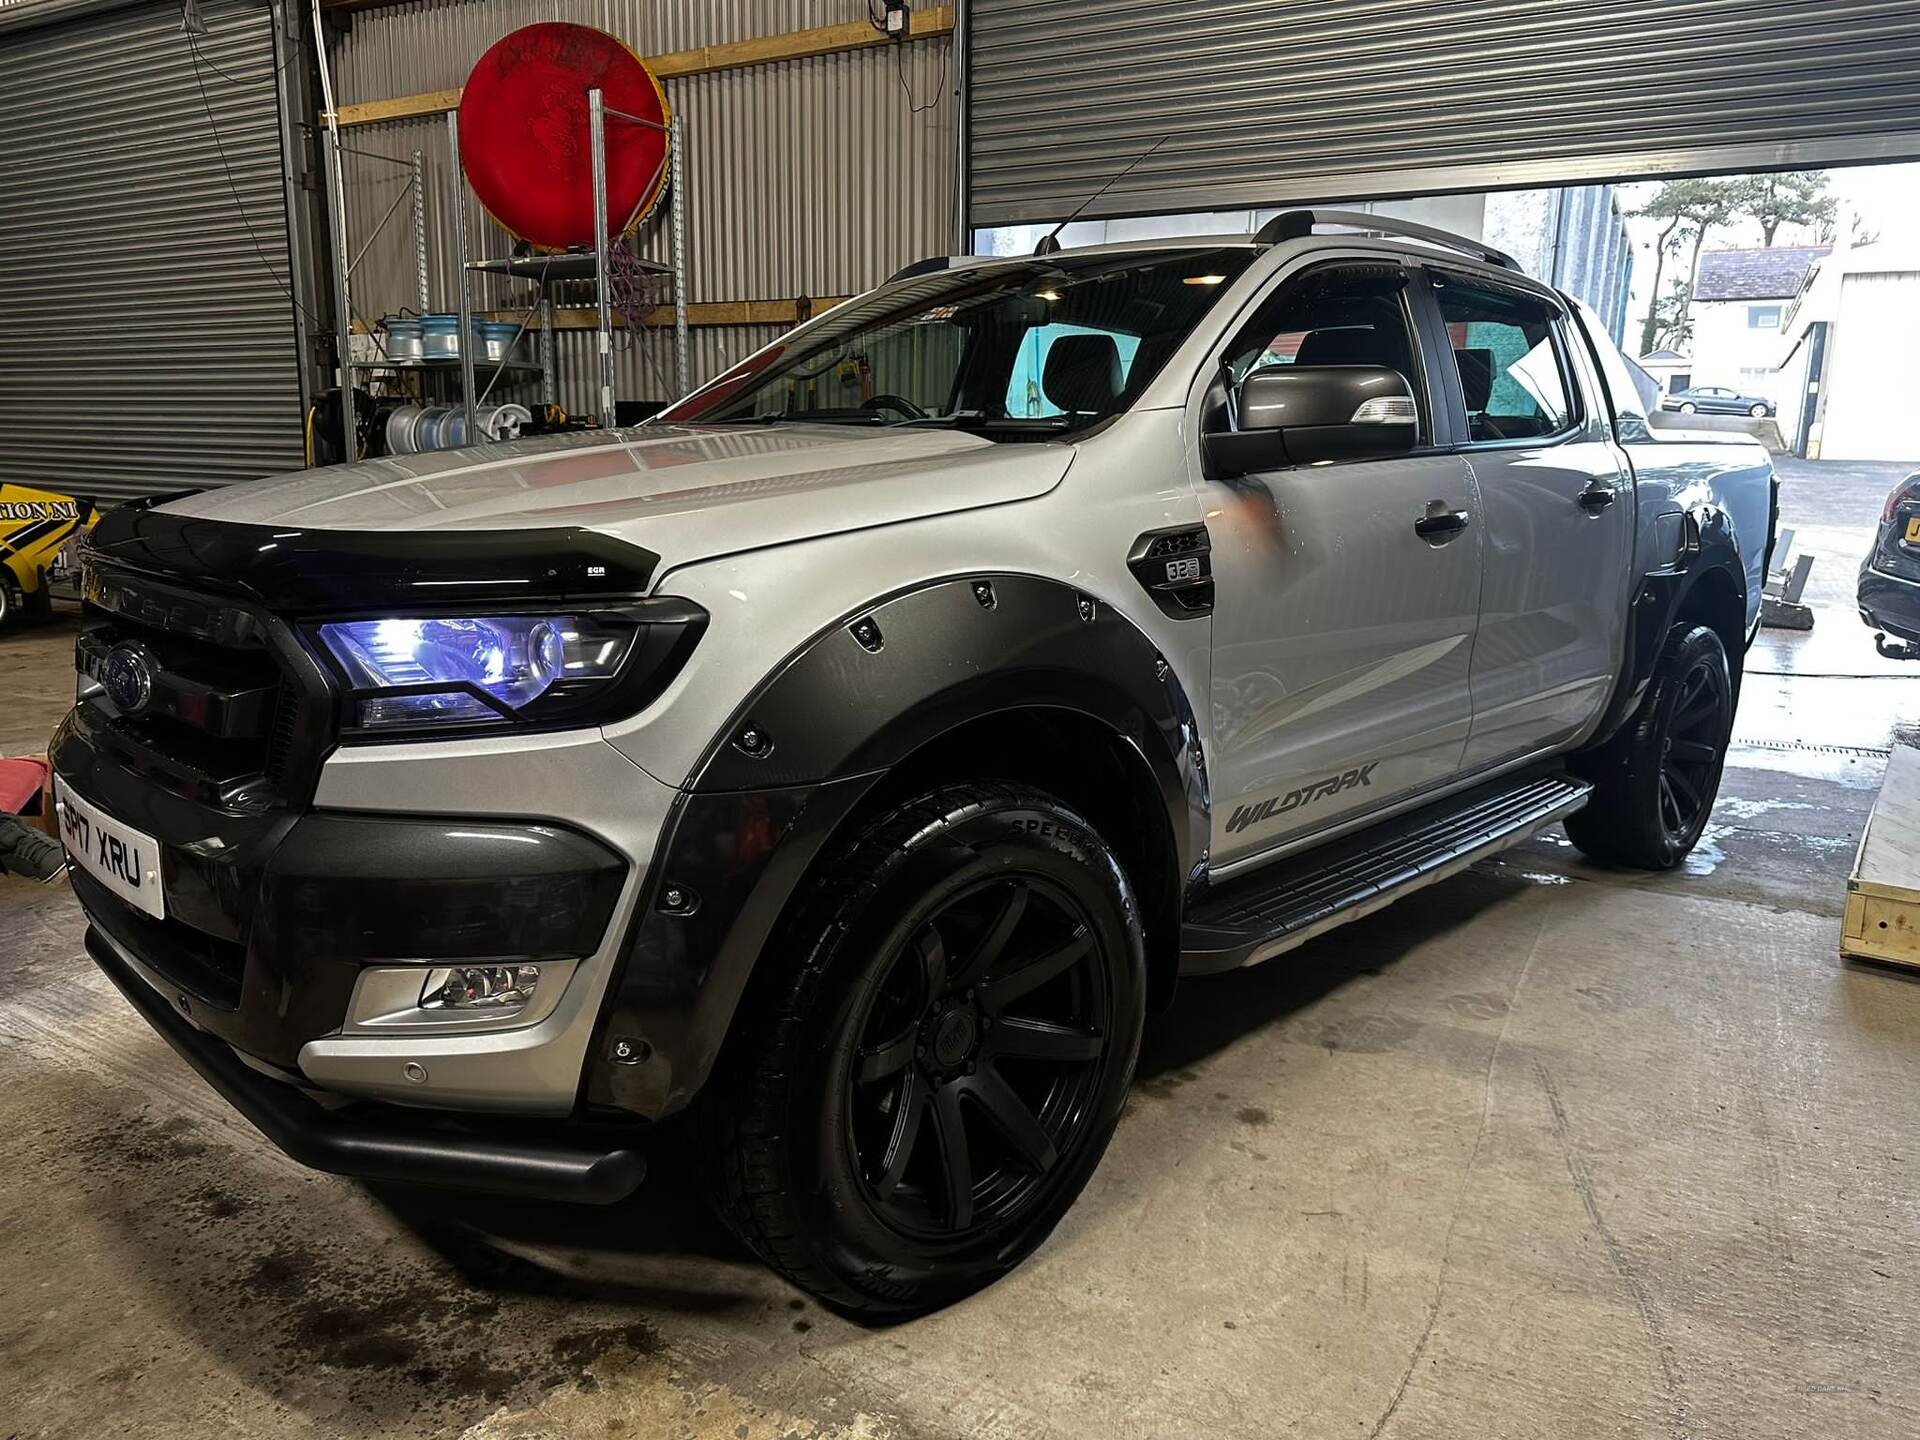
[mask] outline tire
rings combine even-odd
[[[1757,404],[1750,407],[1748,411],[1750,417],[1757,419],[1766,417],[1768,413],[1767,407],[1764,405]]]
[[[1722,772],[1733,717],[1734,689],[1726,651],[1718,635],[1706,626],[1682,625],[1670,631],[1650,688],[1632,719],[1607,743],[1585,757],[1579,768],[1595,785],[1588,803],[1564,822],[1569,839],[1591,859],[1632,868],[1664,871],[1678,866],[1698,841],[1711,813]]]
[[[1693,414],[1697,412],[1697,406],[1691,402],[1687,402],[1682,404],[1679,408],[1680,413],[1685,414]]]
[[[1144,948],[1137,906],[1127,878],[1100,835],[1061,801],[1025,785],[975,783],[942,787],[882,815],[839,848],[807,882],[809,895],[768,953],[715,1076],[695,1104],[695,1132],[720,1216],[768,1264],[836,1309],[869,1320],[904,1318],[959,1300],[1013,1268],[1043,1241],[1091,1177],[1119,1120],[1138,1052],[1144,1015]]]
[[[24,597],[22,611],[24,618],[31,623],[44,623],[53,617],[53,604],[50,584],[46,571],[42,569],[37,573],[38,589]]]

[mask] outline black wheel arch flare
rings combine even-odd
[[[1681,555],[1672,563],[1653,568],[1642,574],[1631,605],[1621,674],[1602,720],[1585,749],[1590,751],[1605,743],[1631,718],[1650,684],[1667,634],[1705,583],[1710,573],[1724,576],[1742,602],[1743,628],[1747,585],[1738,540],[1731,518],[1719,506],[1703,505],[1686,511]],[[1728,644],[1729,658],[1738,666],[1738,645]]]
[[[709,1075],[762,950],[814,860],[861,801],[895,766],[967,723],[1020,711],[1071,711],[1096,721],[1145,761],[1166,814],[1183,892],[1202,882],[1210,823],[1208,784],[1193,707],[1175,672],[1149,637],[1112,605],[1064,583],[1030,575],[975,572],[900,590],[843,616],[792,652],[744,701],[702,756],[665,826],[605,1004],[582,1083],[588,1109],[657,1118],[683,1107]]]

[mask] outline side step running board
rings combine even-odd
[[[1480,859],[1520,843],[1585,802],[1592,786],[1561,773],[1519,781],[1508,778],[1442,800],[1218,886],[1188,915],[1182,931],[1182,974],[1214,973],[1262,961],[1301,944],[1334,927],[1378,909],[1420,887],[1462,871]]]

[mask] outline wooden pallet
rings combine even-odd
[[[1878,798],[1864,830],[1848,885],[1840,949],[1844,955],[1920,968],[1920,749],[1895,745]]]

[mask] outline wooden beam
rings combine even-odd
[[[343,127],[443,113],[457,108],[462,91],[457,88],[339,107],[339,122]]]
[[[688,305],[689,327],[704,327],[773,324],[792,326],[799,323],[799,305],[794,299],[737,301],[693,302]],[[595,312],[588,307],[560,307],[553,312],[555,330],[591,330],[597,324]],[[661,306],[648,313],[643,322],[650,328],[672,329],[674,314],[672,306]],[[817,315],[842,303],[846,297],[824,297],[811,300],[811,314]],[[483,313],[480,318],[518,323],[525,311],[495,311]],[[624,320],[616,313],[613,318],[616,327],[624,325]],[[529,322],[529,329],[539,329],[537,319]]]
[[[647,62],[663,80],[865,48],[891,43],[887,37],[863,19],[839,24],[674,52],[650,58]],[[954,27],[954,6],[939,5],[913,11],[909,15],[908,39],[921,39],[951,33]]]
[[[661,79],[679,78],[880,46],[895,43],[864,20],[843,23],[646,57],[646,62]],[[456,88],[338,106],[338,121],[344,127],[443,113],[458,107],[461,91]],[[952,34],[954,27],[954,6],[942,4],[911,11],[908,38],[917,40]]]
[[[775,324],[791,326],[800,322],[800,302],[792,299],[775,300],[743,300],[689,303],[688,322],[693,327]],[[554,313],[555,330],[592,330],[596,325],[596,313],[589,307],[557,307]],[[672,329],[674,314],[672,306],[660,306],[649,312],[644,322],[650,328]],[[527,314],[524,310],[477,311],[476,319],[517,323]],[[815,297],[811,299],[809,315],[817,315],[842,303],[847,297]],[[616,311],[612,319],[615,327],[624,327],[625,321]],[[365,333],[365,328],[357,318],[353,325],[354,333]],[[528,322],[528,330],[540,329],[537,318]]]

